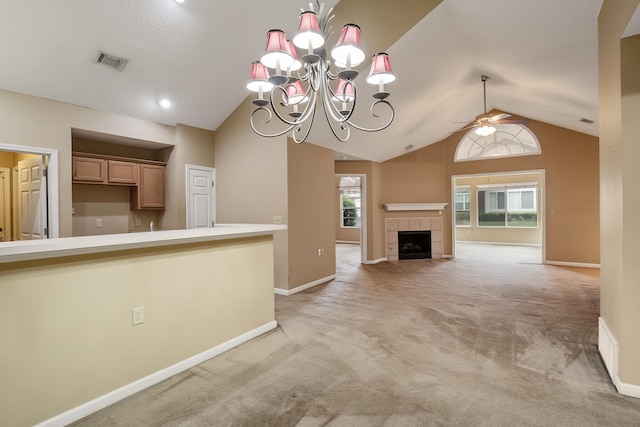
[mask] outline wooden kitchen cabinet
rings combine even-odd
[[[131,195],[131,208],[136,210],[151,209],[165,209],[165,166],[161,165],[143,164],[139,164],[139,182],[138,186],[132,188]]]
[[[165,209],[165,168],[166,163],[152,160],[128,158],[87,153],[74,152],[72,158],[72,182],[80,184],[93,184],[119,186],[130,186],[131,210],[142,210]]]
[[[127,161],[111,160],[107,160],[108,166],[108,183],[111,184],[138,185],[139,164]]]
[[[76,183],[88,183],[99,184],[107,182],[107,161],[103,159],[75,156],[72,157],[72,181]]]

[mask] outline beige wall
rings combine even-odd
[[[640,232],[637,221],[640,198],[636,187],[640,179],[638,139],[640,135],[638,120],[640,112],[639,96],[640,70],[640,44],[638,36],[620,41],[622,34],[640,1],[636,0],[619,1],[615,0],[605,0],[598,19],[599,35],[600,154],[601,236],[601,315],[619,345],[618,376],[623,383],[640,385],[640,342],[637,331],[640,315],[637,304],[640,299],[640,290],[637,285],[640,268],[637,261],[640,254],[640,248],[637,243]]]
[[[73,236],[99,235],[145,231],[150,231],[150,222],[154,221],[154,229],[160,229],[159,218],[160,211],[154,210],[131,210],[130,194],[131,189],[127,186],[92,185],[84,184],[72,184],[73,196],[72,200],[73,214]],[[102,219],[102,227],[96,227],[96,219]],[[136,226],[136,220],[139,220],[140,224]]]
[[[538,189],[536,201],[539,213],[543,207],[541,201],[543,190],[542,173],[531,173],[529,174],[487,175],[483,176],[461,177],[455,179],[455,186],[470,186],[471,211],[470,216],[470,226],[456,226],[455,240],[459,241],[492,242],[542,245],[543,214],[538,216],[538,228],[494,228],[478,227],[478,208],[477,195],[478,185],[514,183],[535,183]],[[452,206],[452,212],[456,207]]]
[[[272,223],[275,216],[281,216],[283,224],[288,224],[287,176],[287,148],[286,137],[272,138],[263,138],[253,133],[249,126],[249,116],[254,106],[248,99],[233,113],[215,133],[215,150],[217,185],[216,199],[218,222],[225,223]],[[288,289],[288,230],[275,232],[274,237],[275,263],[275,284],[277,288]]]
[[[0,264],[0,336],[3,344],[0,356],[0,426],[28,426],[47,419],[255,329],[274,321],[273,272],[273,253],[271,236],[135,250],[25,262]],[[144,324],[132,326],[132,307],[144,306]]]
[[[538,138],[542,149],[542,155],[477,161],[453,162],[455,150],[463,134],[455,134],[444,140],[386,162],[382,163],[382,203],[425,202],[444,202],[449,203],[444,212],[444,254],[452,254],[451,176],[539,170],[545,170],[546,186],[546,253],[548,261],[596,264],[600,263],[599,250],[598,139],[594,137],[544,123],[531,121],[527,125]]]
[[[288,143],[288,185],[289,277],[288,289],[293,289],[335,274],[336,270],[335,247],[335,194],[334,155],[333,151],[309,143],[297,144],[290,139]],[[322,248],[324,255],[318,257],[317,250]]]
[[[165,229],[184,228],[184,215],[176,204],[185,199],[184,180],[184,162],[193,162],[212,167],[214,163],[213,150],[213,132],[198,130],[190,130],[186,127],[180,126],[175,127],[158,124],[122,115],[72,105],[8,91],[0,90],[0,115],[3,119],[0,129],[0,143],[59,150],[59,201],[60,237],[71,236],[73,228],[71,210],[72,204],[71,169],[72,129],[80,129],[92,132],[120,137],[153,142],[159,147],[180,147],[177,161],[169,160],[167,175],[171,177],[170,184],[167,188],[167,201],[170,206],[162,224]],[[189,147],[192,142],[194,148]],[[181,178],[183,185],[179,185]]]

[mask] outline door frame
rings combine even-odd
[[[506,172],[492,172],[472,174],[456,175],[451,175],[451,193],[452,207],[451,211],[452,237],[452,258],[455,258],[456,240],[456,228],[455,195],[456,179],[461,178],[475,177],[492,176],[503,176],[529,174],[540,174],[540,180],[541,184],[540,193],[540,204],[539,208],[540,216],[542,239],[541,237],[541,264],[547,264],[546,251],[546,177],[546,169],[536,169],[534,170],[521,170]]]
[[[366,193],[367,195],[366,188],[367,174],[347,173],[336,173],[335,177],[360,177],[361,219],[360,234],[361,256],[361,263],[367,263],[367,213],[368,207]]]
[[[212,173],[212,178],[213,182],[212,187],[212,199],[210,208],[212,211],[212,217],[214,224],[217,220],[216,211],[216,172],[215,168],[189,164],[185,164],[185,184],[186,206],[186,218],[185,225],[187,229],[191,228],[191,212],[193,208],[191,205],[191,197],[190,191],[191,191],[189,175],[191,170],[204,170]]]
[[[47,208],[48,234],[48,238],[59,238],[59,150],[40,147],[35,147],[0,143],[0,151],[5,151],[30,154],[40,155],[47,158],[47,182],[48,204]]]
[[[13,236],[12,225],[13,219],[11,209],[11,188],[12,172],[11,168],[4,168],[0,167],[0,173],[4,171],[4,184],[3,188],[4,200],[4,205],[0,207],[4,214],[5,221],[4,225],[4,229],[5,241],[11,241]]]

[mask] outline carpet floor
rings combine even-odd
[[[640,426],[640,400],[617,394],[597,351],[597,326],[599,310],[599,270],[541,265],[540,248],[457,244],[454,260],[411,260],[365,265],[359,263],[359,247],[352,245],[337,245],[337,280],[288,297],[276,296],[277,329],[74,423],[78,426],[402,426]]]

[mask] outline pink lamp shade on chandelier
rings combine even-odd
[[[290,84],[286,87],[286,91],[288,98],[288,103],[292,105],[306,102],[309,98],[307,97],[303,87],[300,81],[296,80],[295,82]]]
[[[300,18],[298,32],[293,39],[294,44],[301,49],[308,50],[318,49],[324,45],[325,41],[324,37],[321,32],[319,26],[318,17],[316,13],[312,11],[305,11],[300,14]]]
[[[388,54],[383,52],[376,54],[373,58],[370,72],[366,80],[368,83],[376,85],[384,84],[392,82],[396,79],[396,77],[392,70],[389,59]]]
[[[340,79],[334,96],[334,100],[342,102],[350,102],[354,100],[355,96],[354,86],[352,82],[342,79]]]
[[[288,41],[289,47],[289,51],[291,55],[294,59],[293,65],[292,65],[287,69],[290,71],[296,71],[302,68],[302,64],[298,57],[297,50],[293,42],[292,41]]]
[[[335,62],[336,66],[343,68],[355,67],[363,62],[365,58],[364,52],[360,49],[361,39],[361,31],[359,26],[354,24],[346,24],[342,29],[340,37],[332,51],[331,54]]]
[[[263,92],[270,91],[274,85],[269,80],[270,76],[267,67],[258,61],[252,63],[251,69],[250,80],[246,87],[251,91],[256,92]]]
[[[274,29],[269,31],[267,34],[267,44],[265,52],[260,61],[261,63],[270,68],[278,70],[281,69],[286,69],[292,66],[294,62],[293,56],[291,55],[289,43],[284,32],[281,30]]]

